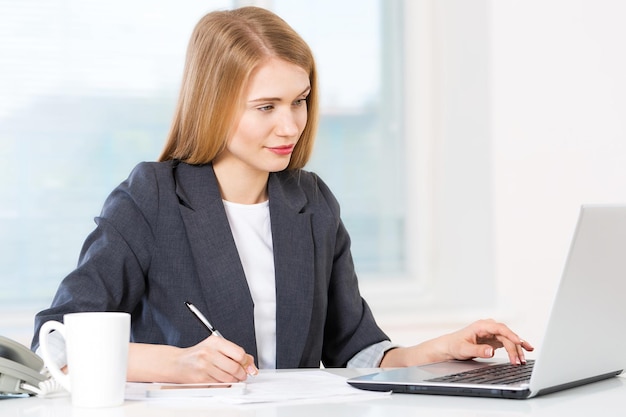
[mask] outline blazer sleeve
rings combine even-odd
[[[128,179],[119,185],[107,198],[100,216],[95,218],[96,228],[85,240],[80,254],[77,268],[67,276],[61,282],[52,302],[51,307],[38,313],[35,318],[35,329],[32,345],[33,351],[39,346],[38,333],[41,325],[48,320],[62,321],[63,314],[80,311],[121,311],[132,312],[145,291],[145,277],[150,264],[158,206],[158,190],[155,172],[148,163],[142,163],[133,170]]]
[[[335,220],[335,235],[333,253],[328,291],[328,302],[323,355],[323,363],[328,367],[346,367],[349,360],[363,350],[377,343],[389,340],[388,336],[383,332],[377,324],[370,308],[360,294],[358,280],[351,252],[351,242],[349,234],[341,220],[339,204],[330,190],[322,180],[317,177],[317,183],[321,194],[324,198]]]

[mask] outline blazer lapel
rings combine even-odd
[[[202,290],[202,295],[191,294],[189,299],[203,310],[211,322],[228,339],[241,346],[257,359],[257,350],[254,327],[254,305],[226,215],[216,179],[211,165],[193,166],[182,163],[174,169],[181,213],[188,235]],[[294,368],[299,366],[308,336],[313,307],[314,287],[314,248],[311,227],[311,214],[302,212],[307,198],[297,185],[297,179],[289,173],[270,174],[269,186],[270,212],[274,253],[276,289],[277,368]],[[190,299],[198,296],[201,300]]]
[[[297,179],[288,172],[270,175],[269,188],[271,225],[272,229],[275,267],[276,290],[277,368],[294,368],[299,366],[308,336],[313,305],[314,287],[314,249],[310,213],[301,212],[306,202],[306,197],[296,184]]]
[[[197,305],[224,337],[239,345],[256,358],[257,352],[254,328],[253,302],[226,215],[215,175],[211,165],[196,166],[180,163],[174,172],[181,213],[186,228],[203,294],[189,294],[189,300]]]

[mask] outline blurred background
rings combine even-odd
[[[476,319],[490,317],[510,323],[523,337],[540,347],[545,321],[561,274],[581,203],[626,203],[626,56],[624,51],[626,4],[619,0],[281,0],[250,1],[218,0],[88,0],[0,0],[0,217],[0,334],[30,344],[34,313],[48,306],[61,279],[75,267],[79,252],[108,193],[125,178],[139,161],[157,159],[167,133],[179,86],[187,41],[196,22],[209,11],[253,4],[271,9],[290,23],[312,47],[319,69],[322,105],[322,117],[314,156],[307,168],[320,174],[337,195],[353,244],[353,253],[363,292],[382,326],[397,343],[408,344],[461,327]]]

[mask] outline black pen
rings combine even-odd
[[[213,327],[206,317],[191,303],[187,301],[186,300],[185,304],[188,308],[198,319],[209,331],[211,334],[219,337],[223,337],[219,331]]]

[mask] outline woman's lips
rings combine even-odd
[[[267,149],[276,154],[281,155],[288,155],[292,153],[295,145],[283,145],[285,146],[268,147]]]

